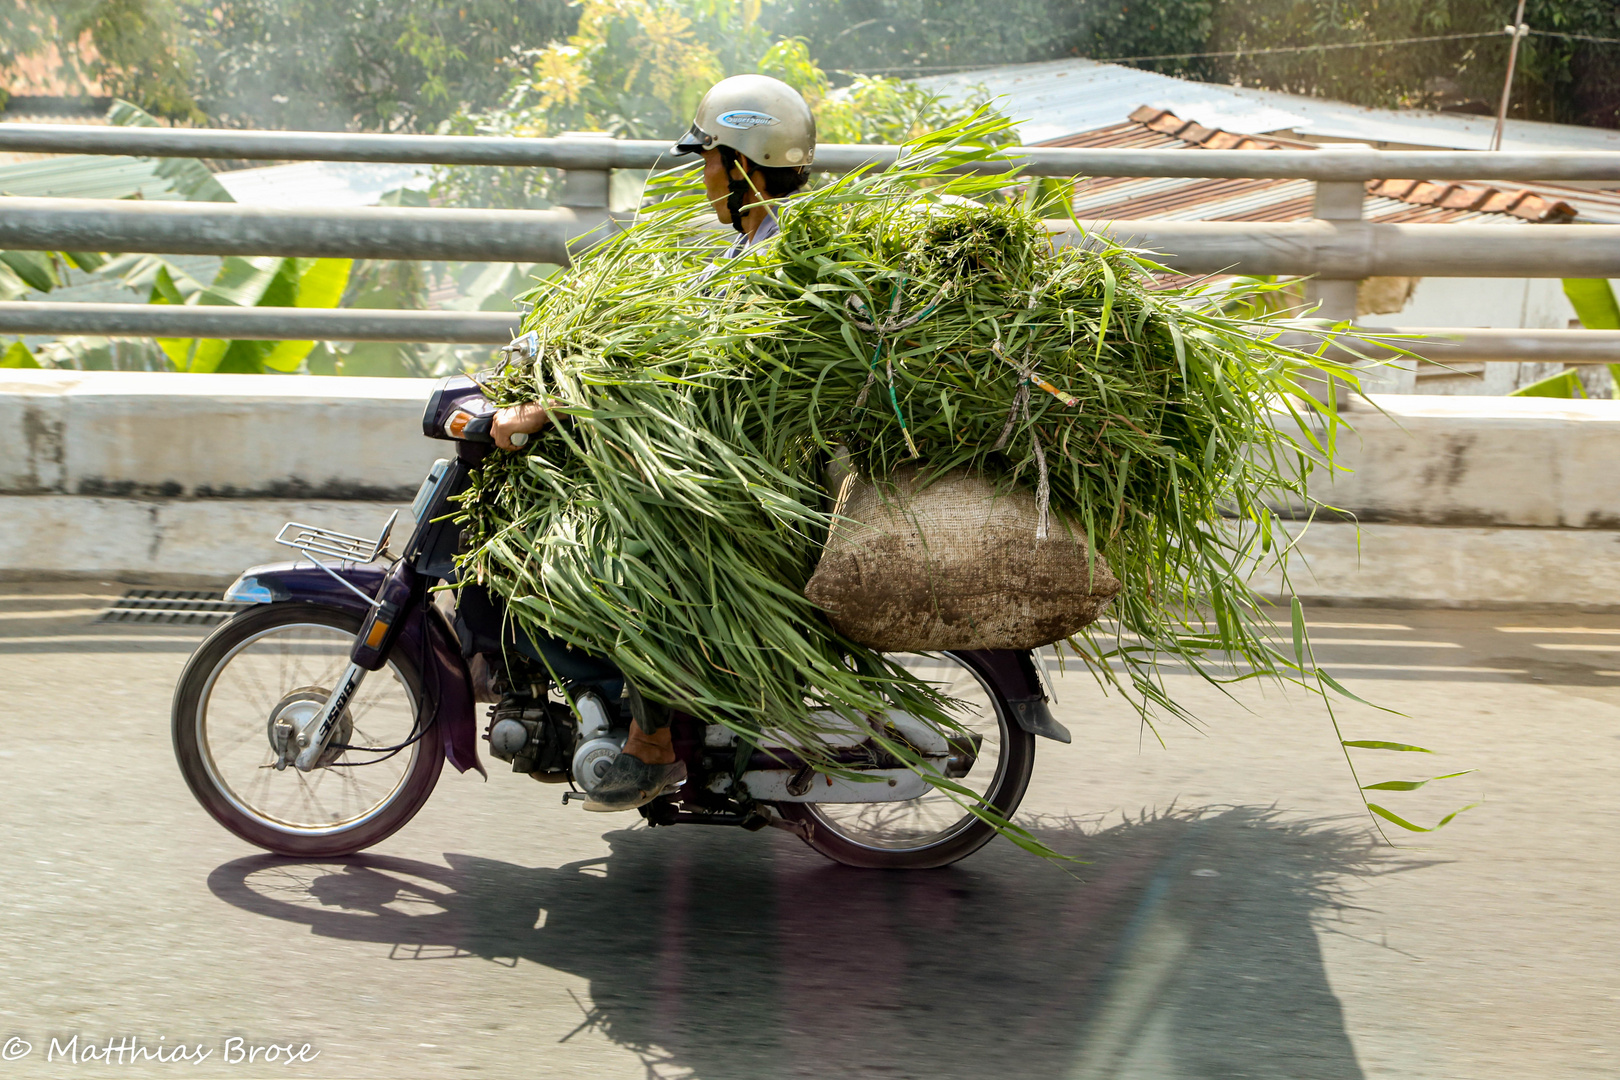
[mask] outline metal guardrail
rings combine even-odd
[[[80,125],[0,124],[0,151],[14,152],[186,157],[255,160],[313,160],[559,168],[567,170],[643,169],[681,164],[668,154],[669,142],[584,136],[531,139],[494,137],[107,127]],[[1355,148],[1308,150],[1149,150],[1013,147],[997,162],[977,164],[973,171],[995,172],[1014,167],[1027,175],[1255,178],[1295,178],[1332,182],[1395,178],[1533,180],[1620,180],[1620,151],[1477,152],[1473,151],[1383,151]],[[885,167],[898,159],[900,147],[884,145],[825,144],[817,148],[815,168],[837,174],[865,166]]]
[[[603,210],[554,209],[537,211],[370,207],[366,208],[290,209],[207,202],[20,198],[0,199],[0,249],[137,252],[163,254],[254,255],[419,260],[569,263],[569,246],[593,234],[605,235],[611,220]]]
[[[13,198],[0,202],[0,249],[135,251],[166,254],[261,255],[418,260],[568,263],[570,249],[609,232],[613,220],[603,211],[560,209],[538,211],[405,208],[283,209],[212,203]],[[1194,274],[1232,272],[1353,279],[1373,276],[1620,277],[1620,226],[1541,225],[1523,229],[1486,225],[1401,225],[1342,220],[1290,222],[1218,222],[1131,220],[1082,223],[1091,232],[1161,253],[1163,262],[1176,271]],[[1069,222],[1049,223],[1059,243],[1081,243],[1087,238]]]
[[[1594,365],[1620,362],[1620,330],[1414,327],[1357,326],[1357,332],[1388,339],[1392,349],[1383,349],[1377,340],[1348,341],[1356,350],[1330,345],[1326,353],[1333,358],[1353,362],[1363,356],[1376,360],[1400,356],[1395,348],[1421,359],[1444,365],[1480,362],[1520,362],[1528,360],[1575,365]],[[1282,343],[1310,351],[1320,345],[1321,337],[1307,333],[1287,333],[1281,339]]]
[[[557,210],[525,211],[390,208],[291,210],[220,204],[6,198],[0,201],[0,248],[153,252],[163,254],[264,255],[568,263],[570,253],[609,233],[607,170],[676,164],[665,143],[584,135],[541,139],[0,124],[0,151],[553,167],[566,170]],[[975,171],[1011,171],[1038,176],[1103,176],[1302,178],[1317,182],[1314,219],[1300,222],[1193,222],[1153,220],[1047,224],[1058,243],[1094,242],[1088,234],[1159,252],[1165,265],[1187,274],[1234,272],[1310,277],[1306,293],[1330,320],[1354,318],[1356,281],[1370,276],[1549,277],[1620,277],[1620,226],[1395,225],[1360,221],[1365,179],[1620,180],[1620,152],[1514,152],[1319,150],[1137,150],[1010,147],[998,161],[974,164]],[[411,312],[332,312],[158,308],[142,314],[90,310],[91,305],[0,305],[0,331],[344,340],[503,341],[482,314]],[[1620,352],[1610,338],[1571,338],[1563,330],[1499,337],[1469,330],[1435,359],[1541,359],[1580,363],[1611,362]],[[826,145],[818,148],[816,168],[832,172],[892,164],[901,152],[894,146]]]
[[[517,332],[524,316],[517,312],[500,313],[402,310],[148,305],[143,303],[0,302],[0,335],[62,334],[122,337],[214,338],[218,339],[425,342],[473,344],[507,344]]]
[[[319,340],[507,344],[522,322],[520,312],[397,311],[352,309],[246,308],[94,303],[0,302],[0,334],[60,334],[216,338],[255,340]],[[1487,361],[1519,361],[1531,356],[1540,361],[1573,364],[1602,364],[1620,361],[1620,331],[1367,327],[1365,333],[1389,337],[1397,348],[1442,364]],[[1305,331],[1285,334],[1283,343],[1308,350],[1316,348],[1322,338]],[[1397,355],[1374,341],[1354,343],[1369,357]],[[1330,346],[1331,356],[1355,360],[1355,354]]]
[[[1539,225],[1521,228],[1467,224],[1390,224],[1351,220],[1316,220],[1289,222],[1223,222],[1152,220],[1095,221],[1082,223],[1086,230],[1134,247],[1165,253],[1160,261],[1177,272],[1197,274],[1230,272],[1257,275],[1311,276],[1356,280],[1377,276],[1447,277],[1620,277],[1620,225]],[[1053,223],[1059,243],[1084,243],[1089,239],[1069,223]]]

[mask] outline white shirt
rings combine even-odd
[[[765,212],[765,217],[751,236],[747,233],[740,233],[723,257],[733,258],[743,253],[748,247],[778,235],[780,230],[776,216],[768,206]]]
[[[776,216],[767,206],[765,218],[754,231],[751,236],[747,233],[739,233],[728,249],[724,252],[716,256],[700,277],[700,282],[705,282],[717,273],[723,264],[740,256],[750,247],[778,235],[780,231]]]

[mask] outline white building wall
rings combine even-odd
[[[1420,280],[1404,308],[1398,313],[1363,318],[1364,323],[1408,327],[1533,328],[1562,329],[1580,325],[1559,279],[1465,278],[1428,278]],[[1428,368],[1418,380],[1416,392],[1423,394],[1468,395],[1503,395],[1562,370],[1562,364],[1496,362],[1458,365],[1454,376]],[[1595,368],[1588,383],[1588,393],[1608,391],[1608,370]]]

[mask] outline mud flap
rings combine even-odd
[[[1045,700],[1038,697],[1019,700],[1009,700],[1015,720],[1022,729],[1032,734],[1066,744],[1072,743],[1072,737],[1068,729],[1053,717]]]

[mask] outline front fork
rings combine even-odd
[[[298,752],[291,763],[301,772],[312,771],[324,754],[341,717],[367,674],[382,667],[415,605],[424,601],[426,581],[407,560],[397,561],[384,578],[356,637],[350,661],[326,703],[289,741],[275,765],[278,770],[285,768],[295,746]]]
[[[293,736],[292,744],[287,747],[275,765],[278,770],[285,769],[290,750],[295,746],[300,751],[293,763],[300,772],[311,771],[326,750],[337,722],[367,673],[366,669],[351,661],[322,709]]]

